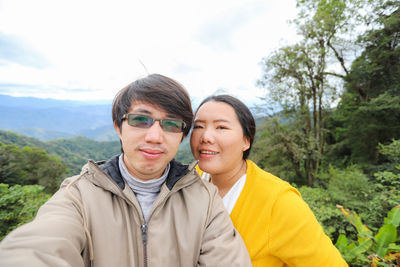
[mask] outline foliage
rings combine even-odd
[[[391,143],[387,145],[379,144],[378,149],[381,154],[386,156],[392,163],[396,165],[400,165],[400,139],[398,140],[392,139],[392,141]]]
[[[300,136],[299,142],[295,142],[302,152],[299,163],[293,157],[286,160],[295,160],[294,165],[301,164],[300,178],[306,181],[312,187],[315,174],[319,171],[326,148],[325,137],[326,132],[325,123],[327,112],[332,102],[336,101],[338,92],[337,83],[345,78],[348,73],[348,67],[345,62],[342,35],[350,32],[358,21],[353,19],[355,14],[359,15],[358,7],[362,6],[362,1],[338,0],[325,1],[315,0],[299,0],[296,5],[300,10],[298,17],[294,21],[297,26],[299,34],[302,38],[298,43],[280,48],[262,60],[263,72],[262,78],[257,83],[268,90],[267,94],[272,104],[279,103],[293,126],[291,130],[297,131],[296,135]],[[329,69],[328,62],[334,60],[340,62],[341,71],[334,72]],[[276,134],[281,135],[282,131]]]
[[[65,165],[61,163],[60,159],[56,157],[48,155],[45,151],[35,147],[28,147],[26,146],[21,149],[14,145],[5,145],[0,142],[0,183],[6,183],[11,185],[18,184],[22,185],[37,184],[41,185],[45,188],[47,192],[54,192],[58,189],[59,185],[67,170]]]
[[[312,211],[323,228],[325,233],[332,239],[330,240],[336,240],[340,234],[345,234],[348,236],[356,237],[356,233],[353,227],[349,226],[345,218],[344,219],[339,210],[335,207],[335,203],[327,190],[322,188],[313,188],[306,186],[301,186],[299,190],[304,200],[309,206]]]
[[[339,206],[342,212],[353,226],[357,229],[358,235],[358,240],[349,244],[346,235],[341,234],[336,243],[336,245],[342,254],[346,261],[354,266],[362,266],[366,263],[372,263],[372,266],[398,266],[400,259],[400,240],[397,235],[399,230],[400,220],[400,206],[396,206],[390,211],[385,219],[383,224],[375,235],[368,227],[363,224],[361,219],[357,214],[357,213],[346,210],[341,206]]]
[[[190,144],[189,140],[190,140],[189,138],[185,138],[182,142],[175,157],[175,159],[185,164],[191,164],[194,160],[194,158],[191,152]]]
[[[394,138],[400,138],[400,37],[400,6],[399,2],[386,1],[386,3],[376,7],[377,12],[373,22],[375,28],[368,31],[359,38],[359,43],[364,49],[361,54],[352,62],[351,69],[345,79],[345,91],[336,111],[331,118],[330,137],[331,151],[327,157],[332,163],[339,159],[345,159],[344,164],[355,163],[369,165],[381,164],[383,160],[377,150],[378,143],[387,144]]]
[[[327,172],[321,172],[318,176],[318,184],[327,188],[327,194],[330,198],[332,207],[337,204],[344,205],[350,209],[356,211],[364,219],[368,219],[368,224],[370,228],[375,229],[382,223],[382,213],[387,213],[392,207],[400,204],[400,194],[398,190],[400,182],[400,175],[386,171],[375,173],[377,181],[373,182],[368,176],[364,174],[358,166],[354,165],[348,167],[343,170],[337,169],[331,166]],[[345,232],[349,229],[339,228],[339,232]]]
[[[275,154],[285,157],[282,161],[289,161],[291,166],[296,166],[294,180],[304,180],[300,184],[312,185],[316,174],[328,163],[341,167],[356,163],[366,167],[372,164],[382,164],[382,159],[377,150],[378,143],[386,144],[393,138],[400,138],[400,52],[399,41],[400,5],[395,1],[343,0],[297,0],[299,12],[294,22],[302,39],[295,44],[281,47],[262,60],[263,74],[258,84],[267,90],[266,96],[268,106],[280,105],[286,126],[276,126],[274,131],[266,131],[270,140],[266,143],[275,145],[274,140],[285,141],[285,147]],[[269,163],[269,169],[279,169],[279,160],[275,159],[266,160],[261,158],[260,162]],[[330,105],[336,102],[342,83],[346,89],[336,110]],[[273,157],[273,153],[263,153]],[[355,54],[357,59],[351,61]]]
[[[367,31],[364,35],[360,36],[359,42],[365,49],[360,56],[353,61],[349,75],[346,80],[347,81],[346,88],[349,93],[356,93],[359,100],[364,101],[375,98],[384,93],[394,96],[400,94],[400,89],[398,85],[400,82],[400,51],[399,47],[400,41],[399,37],[400,31],[400,3],[390,2],[380,8],[381,15],[376,19],[375,23],[383,27]]]
[[[379,199],[380,195],[375,191],[375,186],[361,170],[356,166],[349,167],[344,170],[337,169],[331,166],[328,170],[317,175],[316,184],[321,187],[312,188],[303,186],[300,189],[303,198],[308,204],[316,216],[318,220],[332,240],[336,240],[340,234],[345,234],[349,237],[356,238],[356,233],[353,228],[349,226],[339,212],[335,207],[337,204],[344,205],[361,213],[363,218],[367,218],[372,226],[378,225],[381,221],[381,210],[384,200]]]
[[[400,96],[392,96],[385,93],[369,101],[365,101],[358,104],[346,102],[345,98],[339,106],[335,115],[339,125],[333,133],[335,132],[333,148],[338,158],[348,156],[348,163],[352,162],[372,164],[376,164],[381,163],[383,159],[379,155],[377,148],[379,143],[386,144],[390,142],[393,138],[400,138]]]
[[[46,194],[43,187],[38,185],[28,185],[24,186],[18,185],[10,186],[6,184],[0,184],[0,241],[11,231],[17,227],[32,220],[40,206],[49,199],[50,195]]]
[[[329,177],[329,181],[327,187],[329,193],[333,200],[335,204],[345,205],[351,209],[360,212],[365,212],[369,210],[369,202],[373,199],[375,190],[373,183],[369,181],[368,177],[355,165],[350,166],[343,170],[336,169],[331,167],[327,173],[322,173],[320,177]]]
[[[390,206],[400,205],[400,190],[399,192],[400,184],[400,173],[399,171],[396,173],[388,171],[382,171],[374,174],[375,177],[378,183],[376,185],[379,192],[384,202],[385,202]],[[400,166],[397,166],[398,170],[400,170]]]
[[[302,134],[294,128],[293,124],[289,123],[280,123],[283,119],[281,115],[280,119],[277,117],[267,118],[264,123],[258,126],[257,133],[250,157],[253,160],[262,168],[288,181],[301,185],[306,184],[304,172],[303,158],[305,153],[301,146]]]

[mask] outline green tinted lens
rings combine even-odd
[[[142,115],[140,115],[128,114],[128,124],[135,127],[144,128],[148,128],[152,125],[153,121],[152,118]]]
[[[184,123],[182,121],[174,120],[162,120],[162,125],[161,125],[164,130],[170,132],[182,132],[184,127]]]
[[[182,132],[185,126],[185,123],[181,121],[177,120],[173,120],[165,119],[164,120],[158,119],[154,119],[150,117],[144,115],[128,114],[127,116],[128,124],[135,127],[142,128],[150,128],[153,124],[155,121],[159,121],[162,128],[164,130],[168,132],[172,132],[177,133]]]

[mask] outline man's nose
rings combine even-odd
[[[145,140],[146,142],[155,143],[161,143],[163,140],[164,131],[161,126],[160,121],[154,121],[154,122],[150,128],[148,128],[145,136]]]

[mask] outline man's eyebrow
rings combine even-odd
[[[166,117],[170,119],[181,119],[181,118],[175,115],[171,114],[167,114]]]
[[[151,115],[152,113],[146,109],[145,109],[139,108],[141,109],[133,110],[134,113],[139,113]]]
[[[148,110],[143,108],[139,108],[139,109],[132,111],[135,113],[150,115],[154,114]],[[173,114],[169,114],[169,113],[164,117],[172,119],[178,119],[179,117]]]

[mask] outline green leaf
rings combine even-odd
[[[396,206],[389,212],[387,216],[384,220],[384,223],[387,224],[392,224],[396,227],[399,227],[400,223],[400,206]]]
[[[365,252],[366,251],[373,245],[373,241],[368,237],[363,237],[358,239],[359,244],[356,249],[355,252],[360,254]]]
[[[349,222],[355,226],[358,232],[359,236],[364,237],[371,237],[372,233],[372,231],[362,223],[361,219],[357,213],[355,212],[350,211],[346,210],[342,207],[340,207],[340,208],[342,212],[346,217],[349,221]]]
[[[344,234],[340,234],[335,245],[341,252],[345,251],[346,248],[348,244],[347,238]]]
[[[399,245],[392,243],[388,245],[388,249],[393,250],[396,252],[400,252],[400,245]]]
[[[382,262],[378,262],[377,265],[377,266],[388,267],[392,267],[392,265]]]
[[[396,227],[392,224],[384,224],[379,230],[378,234],[374,236],[377,244],[377,249],[376,253],[377,253],[379,257],[383,258],[385,256],[388,249],[388,245],[391,243],[395,242],[397,237],[397,231]]]

